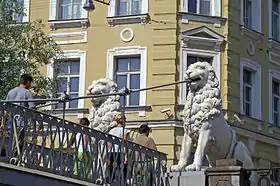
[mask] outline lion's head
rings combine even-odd
[[[90,112],[89,118],[90,122],[90,127],[94,129],[102,131],[107,133],[111,129],[117,125],[116,121],[114,119],[117,114],[119,114],[120,102],[119,103],[120,96],[118,95],[109,95],[105,96],[92,98],[93,107],[92,108]],[[118,91],[117,84],[113,81],[109,79],[105,78],[104,78],[93,81],[92,84],[88,87],[87,94],[89,95],[93,95],[110,94],[115,93]]]
[[[221,99],[220,94],[219,83],[213,68],[209,63],[205,62],[197,62],[191,65],[190,65],[185,74],[185,80],[187,80],[190,90],[188,94],[184,110],[184,118],[185,126],[189,134],[193,135],[196,137],[198,136],[198,132],[203,122],[207,122],[208,120],[212,119],[217,116],[221,113]]]
[[[109,79],[105,78],[104,78],[93,81],[92,84],[88,87],[87,94],[90,95],[98,95],[105,94],[116,93],[117,91],[117,84],[113,81]],[[109,97],[107,96],[103,96],[105,97],[100,97],[92,98],[92,103],[97,106],[100,104],[101,104]],[[111,96],[111,98],[116,99],[118,102],[120,96],[116,95],[118,96]]]
[[[184,75],[185,80],[187,80],[191,91],[197,91],[207,85],[212,87],[214,88],[219,86],[219,83],[217,79],[215,74],[214,69],[208,62],[197,62],[193,64],[189,66],[189,67],[185,73],[185,77]]]

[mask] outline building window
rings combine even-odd
[[[243,5],[244,11],[244,25],[249,28],[252,28],[252,0],[244,0],[244,7]]]
[[[122,89],[125,85],[128,88],[133,90],[138,89],[146,88],[147,78],[147,48],[139,46],[131,46],[129,47],[118,47],[108,50],[107,55],[107,78],[112,79],[118,84],[118,89]],[[137,106],[134,108],[139,108],[139,110],[136,109],[134,112],[138,112],[140,116],[145,116],[145,110],[140,109],[141,106],[146,106],[146,91],[140,91],[142,92],[132,94],[127,97],[125,105],[128,106]],[[122,105],[123,103],[121,99]]]
[[[253,72],[249,70],[245,69],[244,68],[243,75],[243,110],[245,114],[246,115],[252,117],[252,101],[253,93],[252,95],[253,83]]]
[[[118,85],[119,90],[120,89],[124,87],[126,87],[129,89],[133,90],[140,89],[140,81],[141,67],[141,63],[140,56],[132,56],[128,57],[116,57],[115,60],[115,81]],[[129,106],[135,106],[139,105],[140,96],[139,91],[128,96],[127,97],[126,104],[124,105]],[[123,104],[123,100],[121,100],[122,106]]]
[[[185,79],[184,78],[184,75],[187,69],[190,65],[195,63],[199,61],[206,62],[210,63],[213,67],[214,69],[218,80],[220,80],[220,54],[219,52],[209,51],[202,51],[193,49],[183,48],[182,53],[182,61],[181,76],[181,80]],[[186,98],[187,98],[188,90],[187,83],[186,85],[185,83],[181,85],[180,104],[185,104]]]
[[[280,72],[276,70],[269,70],[269,123],[274,124],[280,126]]]
[[[76,20],[82,20],[87,18],[88,17],[88,13],[83,7],[83,0],[50,0],[50,8],[49,21],[69,21],[73,20],[72,22]]]
[[[22,23],[24,18],[24,12],[21,13],[23,14],[17,15],[16,14],[15,19],[18,23]],[[20,6],[24,8],[25,9],[24,5],[24,1],[22,0],[17,0],[17,6]]]
[[[212,15],[211,10],[211,2],[212,4],[211,0],[188,0],[188,12],[193,13],[207,15]]]
[[[261,26],[262,27],[261,21],[262,21],[261,17],[262,13],[262,4],[261,6],[262,0],[241,0],[241,25],[256,31],[258,32],[262,32]]]
[[[82,18],[82,8],[83,10],[82,0],[61,0],[59,1],[58,18],[61,20],[74,19],[78,19]]]
[[[141,14],[142,2],[144,0],[118,0],[116,5],[117,13],[118,16],[137,15]]]
[[[261,119],[262,112],[261,105],[261,66],[257,63],[253,61],[243,58],[241,58],[240,77],[240,104],[241,114],[243,114],[257,119]]]
[[[204,15],[209,16],[221,17],[221,0],[181,0],[182,5],[181,10],[182,8],[182,12],[188,12],[188,13]],[[204,20],[205,22],[205,19]]]
[[[273,113],[273,124],[278,125],[279,125],[279,113],[280,115],[279,108],[280,94],[279,87],[280,89],[279,82],[275,80],[272,80],[272,93],[273,103],[272,105],[273,109],[272,107]]]
[[[80,70],[80,59],[68,59],[67,61],[57,62],[57,70],[58,86],[57,91],[58,89],[58,94],[61,95],[65,92],[72,97],[78,97],[79,95],[79,90]],[[66,108],[78,108],[78,100],[74,100],[76,101],[67,102],[66,104]],[[63,104],[58,104],[56,108],[63,108]]]
[[[111,0],[109,10],[108,17],[121,16],[130,16],[134,15],[135,16],[143,14],[148,14],[148,0]]]
[[[58,89],[58,94],[62,94],[65,92],[72,97],[79,97],[84,96],[86,87],[85,88],[86,60],[86,51],[78,50],[63,50],[63,59],[59,60],[52,61],[52,64],[49,63],[47,73],[49,78],[57,78],[58,84],[57,91]],[[71,109],[71,114],[75,115],[79,118],[83,117],[83,113],[79,113],[79,109],[84,109],[84,99],[80,99],[77,101],[73,101],[66,103],[66,108]],[[54,108],[60,110],[63,108],[63,104],[59,104]],[[49,109],[53,109],[52,107],[48,107]]]
[[[272,16],[271,14],[272,18],[272,38],[276,40],[279,40],[279,14],[280,16],[279,12],[279,8],[280,4],[279,5],[279,0],[272,0]]]
[[[10,8],[6,8],[7,10],[5,13],[14,21],[18,23],[29,22],[29,12],[30,0],[18,0],[14,1],[4,1],[3,8],[4,6],[8,7],[12,7],[9,9]],[[12,11],[9,10],[12,9]]]

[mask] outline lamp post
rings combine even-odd
[[[83,8],[87,11],[91,11],[95,10],[95,6],[93,2],[93,0],[88,0],[86,0],[83,6]],[[107,0],[94,0],[95,1],[99,3],[104,4],[108,6],[111,5],[107,2],[105,1]]]
[[[86,1],[83,6],[83,8],[87,11],[91,11],[95,10],[95,6],[92,0],[86,0]]]

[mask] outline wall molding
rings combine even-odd
[[[83,43],[87,43],[87,31],[82,31],[84,32],[75,32],[59,33],[51,33],[50,36],[51,37],[54,39],[57,38],[65,38],[65,40],[63,41],[55,41],[56,44],[61,45],[72,44]],[[82,36],[83,38],[84,39],[77,40],[73,39],[72,41],[71,38],[72,37],[76,37],[78,36]]]

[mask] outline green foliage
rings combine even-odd
[[[34,80],[33,92],[35,96],[45,95],[48,96],[54,96],[56,92],[56,78],[52,80],[41,75],[40,69],[51,62],[50,59],[61,58],[62,53],[58,47],[43,30],[44,26],[41,21],[37,21],[26,23],[18,23],[15,21],[18,16],[23,15],[23,5],[18,3],[17,0],[0,0],[0,100],[5,98],[8,91],[18,85],[19,76],[23,73],[28,73],[33,76]]]

